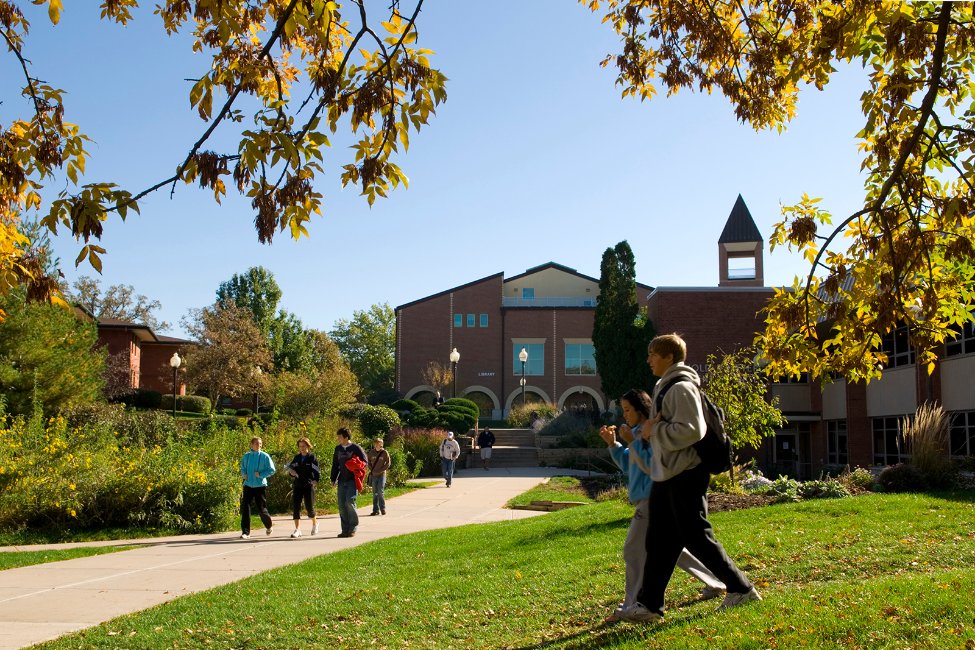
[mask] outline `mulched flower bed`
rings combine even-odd
[[[708,495],[708,512],[714,512],[729,511],[769,505],[774,502],[775,497],[761,494],[729,494],[710,492]]]

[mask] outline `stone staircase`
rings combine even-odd
[[[530,429],[496,429],[492,428],[496,441],[492,451],[491,467],[503,468],[508,467],[539,467],[538,449],[535,445],[535,433]],[[481,464],[479,451],[475,451],[473,458],[473,467],[479,468]]]

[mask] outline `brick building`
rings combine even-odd
[[[525,365],[526,397],[566,407],[580,406],[602,410],[610,407],[594,368],[591,334],[599,281],[553,261],[507,279],[501,272],[397,307],[396,389],[406,397],[428,402],[435,389],[423,381],[423,371],[431,361],[446,364],[454,348],[462,355],[457,367],[456,393],[480,404],[483,417],[501,418],[521,397],[522,367],[517,354],[524,348],[530,357]],[[901,421],[927,399],[941,402],[952,418],[950,453],[953,457],[975,457],[975,333],[970,323],[947,347],[932,376],[915,364],[906,331],[893,332],[882,342],[890,360],[881,380],[865,385],[839,381],[823,386],[800,379],[770,385],[788,422],[754,454],[766,471],[808,478],[817,476],[826,465],[876,466],[896,463],[905,458],[900,432]],[[689,344],[688,364],[703,372],[707,355],[729,352],[750,344],[762,326],[761,311],[775,290],[764,286],[763,265],[764,242],[744,202],[739,195],[718,241],[719,283],[712,287],[655,287],[638,283],[638,295],[658,333],[679,332]]]
[[[155,334],[149,327],[141,324],[109,318],[97,320],[97,347],[105,347],[108,357],[108,372],[119,376],[109,379],[121,384],[120,388],[135,390],[152,390],[167,394],[173,394],[173,371],[170,365],[171,356],[177,352],[182,358],[195,343],[187,340]],[[186,388],[181,377],[177,381],[177,393],[184,396]]]

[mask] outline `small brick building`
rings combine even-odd
[[[97,320],[98,340],[97,346],[106,348],[108,357],[108,372],[116,376],[111,380],[119,383],[121,388],[151,390],[166,394],[173,394],[173,370],[169,362],[173,354],[178,353],[182,359],[187,351],[196,344],[192,341],[155,334],[149,327],[141,324],[109,318]],[[186,390],[180,370],[177,379],[177,394],[184,395]]]

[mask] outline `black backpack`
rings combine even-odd
[[[701,460],[702,466],[706,468],[710,474],[718,474],[728,471],[733,471],[733,458],[731,442],[724,427],[725,415],[723,410],[716,406],[703,391],[699,391],[706,429],[704,437],[693,445]],[[656,407],[657,413],[661,413],[664,396],[674,384],[683,381],[690,381],[685,378],[679,378],[663,386],[656,397]]]

